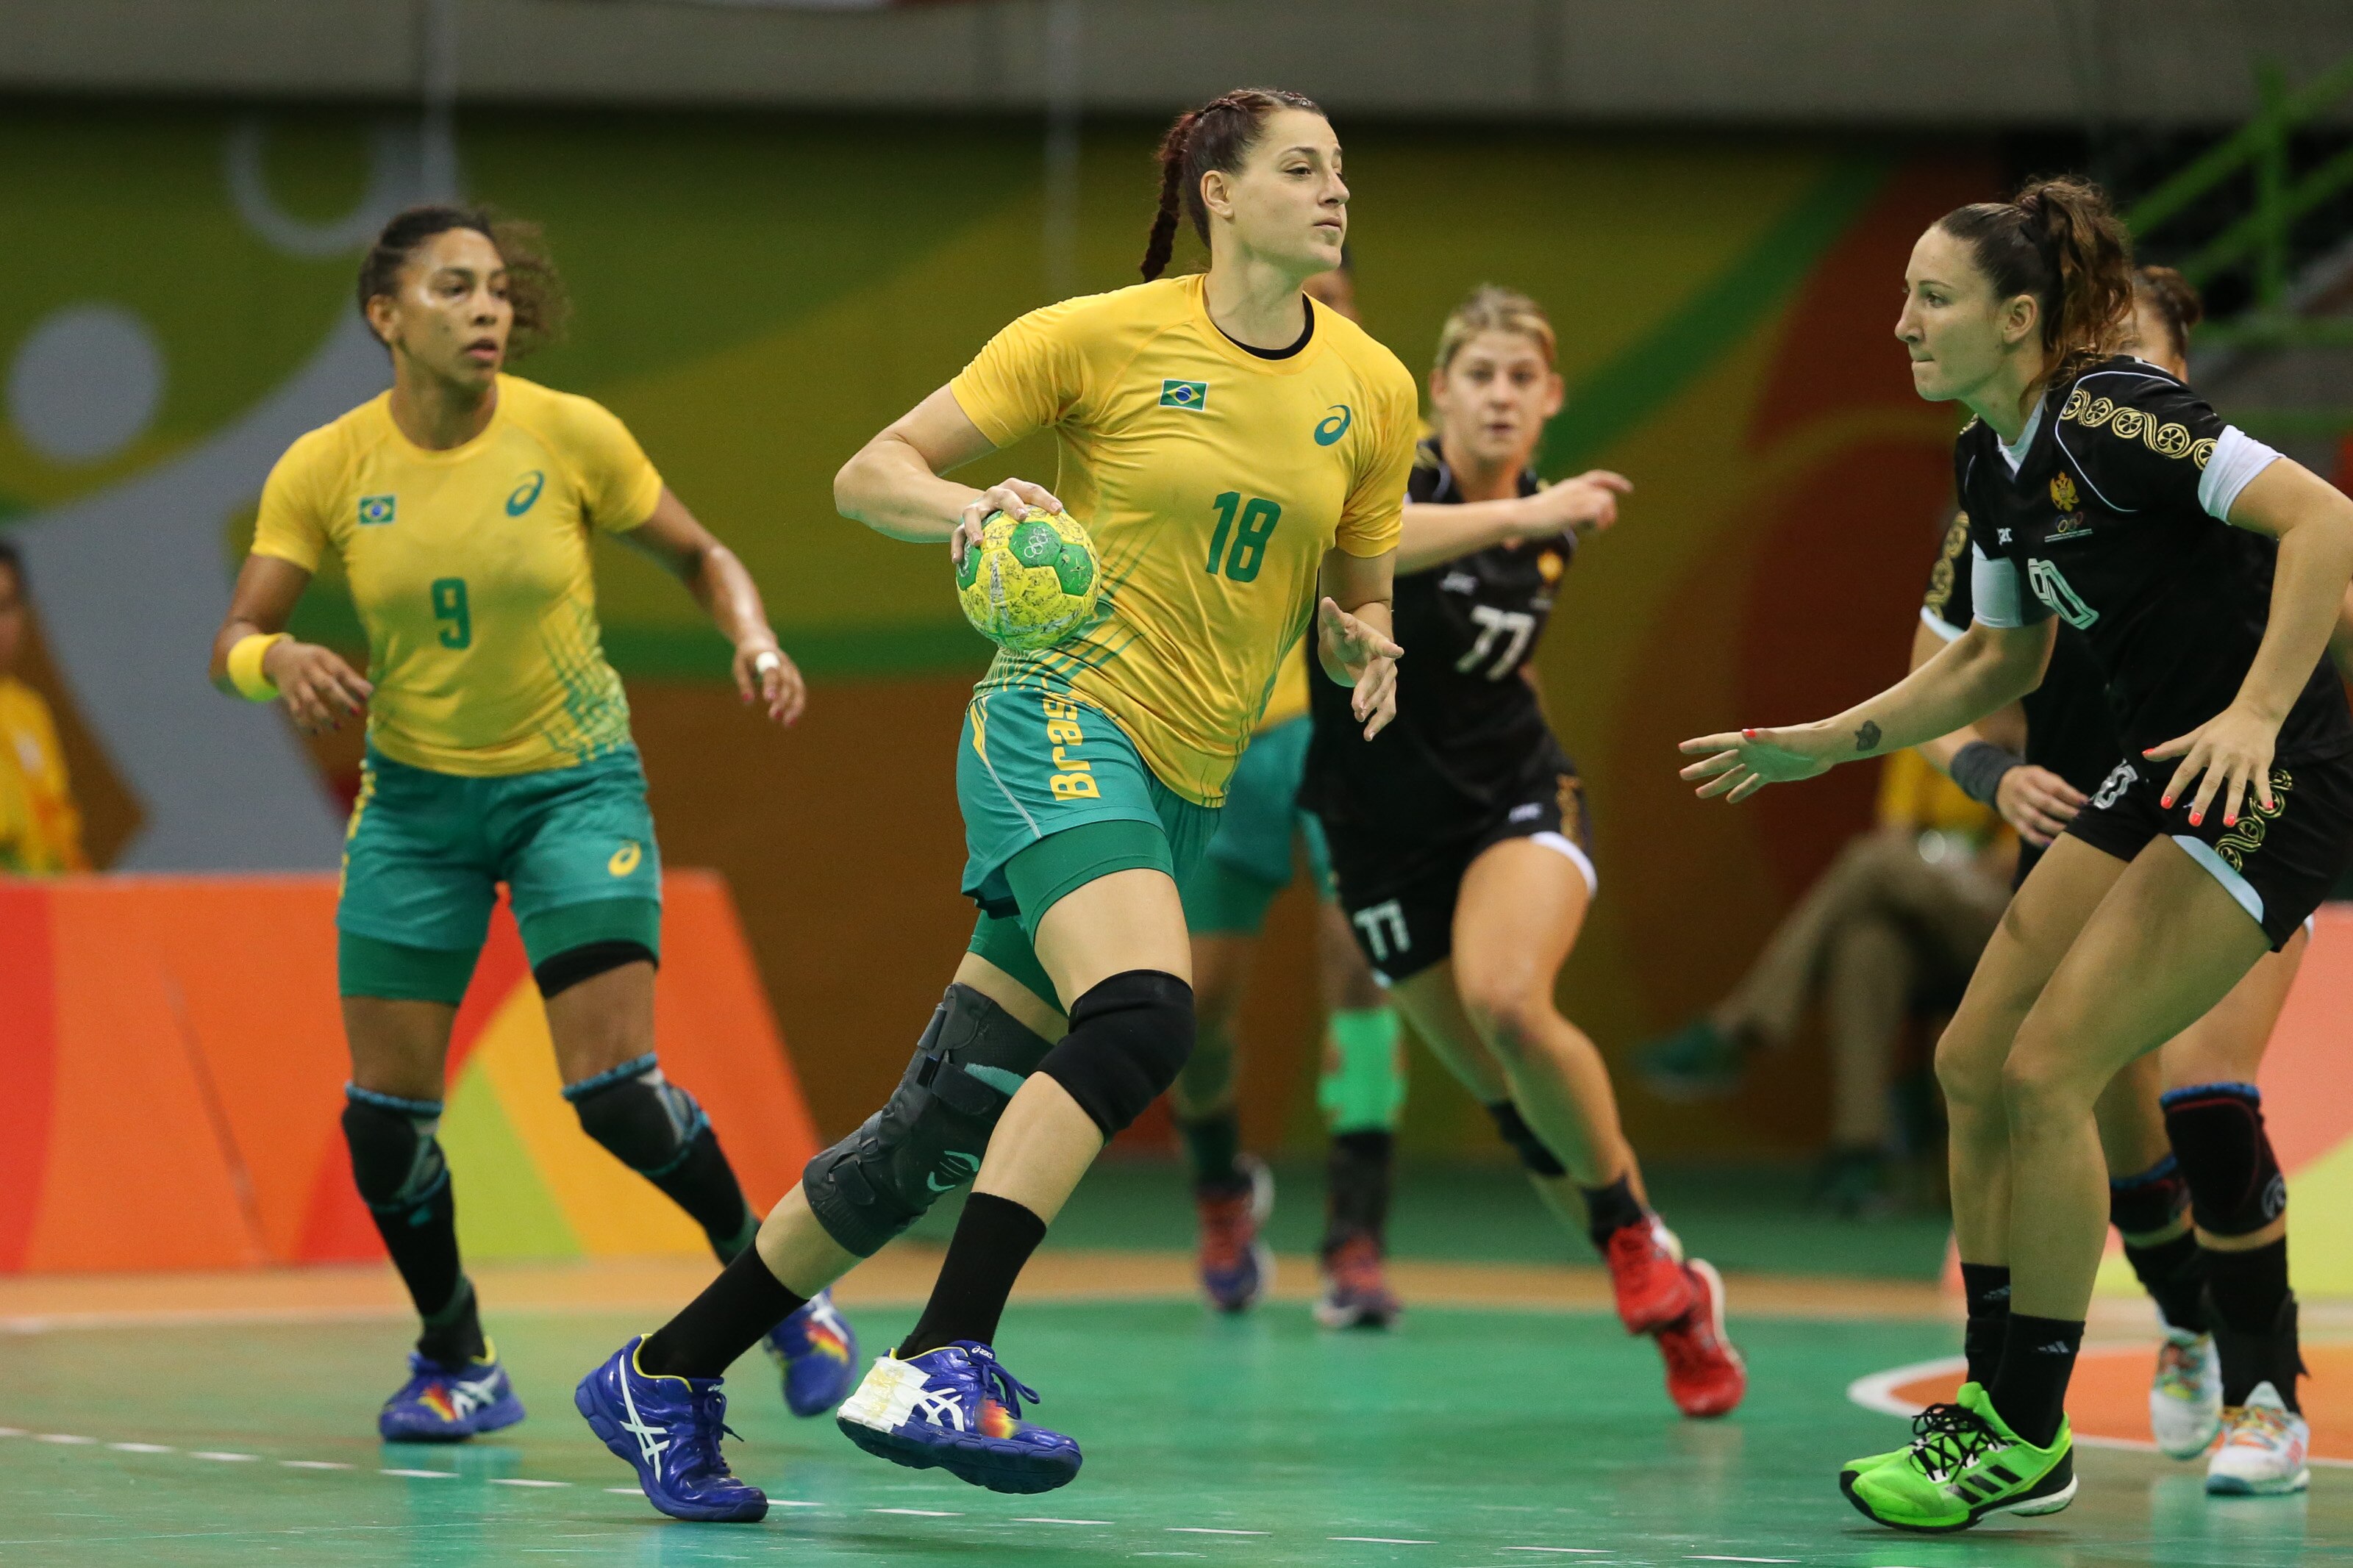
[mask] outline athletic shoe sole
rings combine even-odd
[[[627,1438],[620,1424],[603,1409],[601,1400],[591,1391],[596,1373],[575,1387],[575,1406],[594,1433],[615,1456],[629,1465],[649,1504],[670,1517],[697,1522],[757,1522],[765,1518],[768,1506],[764,1495],[754,1502],[700,1506],[664,1499],[647,1488],[639,1461],[634,1455],[635,1442]]]
[[[1972,1527],[1986,1518],[2005,1513],[2020,1517],[2038,1517],[2062,1511],[2073,1502],[2079,1484],[2069,1463],[2065,1485],[2049,1493],[2021,1497],[2007,1502],[1985,1505],[1973,1509],[1966,1520],[1948,1524],[1929,1525],[1907,1523],[1883,1518],[1874,1512],[1854,1489],[1855,1471],[1842,1471],[1839,1479],[1842,1496],[1864,1517],[1883,1527],[1919,1534],[1954,1533]]]
[[[2309,1487],[2309,1468],[2300,1470],[2294,1477],[2279,1482],[2258,1483],[2233,1477],[2209,1477],[2205,1484],[2206,1493],[2215,1496],[2245,1497],[2289,1496],[2306,1491]]]
[[[1709,1309],[1711,1332],[1739,1377],[1728,1398],[1694,1407],[1676,1403],[1680,1412],[1688,1418],[1705,1419],[1719,1418],[1736,1409],[1745,1397],[1746,1384],[1745,1360],[1727,1334],[1725,1314],[1727,1296],[1719,1271],[1705,1259],[1691,1259],[1683,1266],[1701,1279],[1700,1289]]]
[[[944,1431],[928,1440],[908,1437],[836,1416],[837,1425],[848,1438],[864,1451],[910,1468],[943,1468],[961,1480],[996,1492],[1019,1495],[1047,1492],[1067,1484],[1076,1477],[1083,1461],[1079,1454],[1040,1456],[1035,1451],[977,1434]]]
[[[443,1426],[413,1430],[396,1430],[379,1421],[379,1437],[385,1442],[444,1445],[462,1443],[474,1436],[505,1429],[520,1424],[527,1414],[519,1401],[511,1395],[488,1407],[463,1430],[452,1431]]]
[[[1323,1328],[1335,1331],[1355,1330],[1383,1331],[1392,1328],[1402,1313],[1402,1307],[1383,1310],[1358,1303],[1336,1303],[1328,1297],[1319,1297],[1311,1309],[1313,1319]]]

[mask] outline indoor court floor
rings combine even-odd
[[[573,1381],[709,1272],[693,1262],[481,1269],[491,1329],[532,1417],[515,1429],[461,1447],[389,1447],[372,1440],[374,1410],[396,1378],[406,1331],[388,1271],[0,1282],[0,1561],[76,1565],[626,1563],[1095,1563],[1154,1558],[1235,1564],[1781,1563],[1890,1568],[2195,1565],[2239,1568],[2353,1560],[2353,1468],[2318,1466],[2308,1499],[2210,1503],[2195,1469],[2126,1447],[2084,1450],[2082,1498],[2066,1514],[1942,1538],[1896,1536],[1866,1524],[1837,1495],[1837,1463],[1900,1440],[1901,1422],[1870,1405],[1932,1397],[1957,1335],[1932,1286],[1734,1275],[1735,1329],[1753,1372],[1748,1402],[1729,1421],[1688,1424],[1668,1410],[1651,1349],[1618,1331],[1593,1270],[1422,1262],[1398,1268],[1412,1310],[1393,1335],[1328,1335],[1308,1320],[1306,1260],[1290,1258],[1280,1298],[1242,1321],[1214,1320],[1189,1298],[1181,1253],[1041,1253],[1000,1337],[1010,1368],[1046,1394],[1039,1416],[1080,1437],[1088,1459],[1076,1483],[1041,1497],[1004,1497],[868,1458],[824,1420],[789,1418],[762,1359],[747,1359],[732,1383],[733,1462],[776,1500],[764,1525],[683,1525],[655,1514],[569,1408]],[[2147,1353],[2137,1314],[2117,1311],[2094,1331],[2117,1347],[2087,1362],[2083,1424],[2130,1439]],[[871,1353],[906,1326],[935,1251],[912,1243],[862,1269],[843,1299]],[[2353,1347],[2315,1344],[2316,1408],[2353,1394]],[[2353,1428],[2323,1426],[2322,1451],[2353,1458]]]

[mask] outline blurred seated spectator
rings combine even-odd
[[[0,539],[0,875],[41,876],[89,869],[81,841],[81,823],[52,715],[43,697],[16,675],[27,632],[26,583],[21,556],[13,545]]]
[[[1757,1052],[1785,1048],[1796,1036],[1809,1005],[1819,995],[1828,1025],[1832,1082],[1831,1146],[1817,1182],[1817,1200],[1855,1215],[1893,1208],[1904,1143],[1897,1132],[1894,1090],[1909,1025],[1952,1011],[2007,902],[2017,841],[1991,809],[1972,801],[1918,754],[1909,750],[1885,759],[1874,827],[1852,839],[1788,914],[1741,981],[1725,999],[1676,1033],[1646,1045],[1635,1054],[1639,1071],[1662,1097],[1687,1100],[1731,1094]]]

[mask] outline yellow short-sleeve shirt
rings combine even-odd
[[[0,873],[34,877],[89,869],[81,838],[81,821],[50,709],[38,691],[16,678],[0,677]]]
[[[624,532],[644,523],[663,488],[659,474],[620,420],[591,400],[501,374],[491,425],[462,447],[438,452],[415,447],[393,424],[387,393],[298,439],[272,470],[263,492],[253,550],[313,571],[327,548],[341,554],[370,647],[369,740],[392,760],[466,776],[504,775],[578,764],[628,743],[630,723],[620,681],[603,655],[589,548],[591,531]]]
[[[1045,654],[1000,654],[982,689],[1034,684],[1069,692],[1118,721],[1163,784],[1197,805],[1220,805],[1229,773],[1267,706],[1282,661],[1310,624],[1323,555],[1334,547],[1367,558],[1395,549],[1418,426],[1418,387],[1402,363],[1352,321],[1312,302],[1313,330],[1303,348],[1279,359],[1256,355],[1230,340],[1209,321],[1198,275],[1070,300],[1024,316],[999,333],[950,384],[960,408],[1000,448],[1050,426],[1059,446],[1053,492],[1091,531],[1103,561],[1107,611],[1092,628]]]

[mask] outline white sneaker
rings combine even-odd
[[[2150,1424],[2157,1446],[2170,1458],[2188,1460],[2205,1453],[2221,1429],[2222,1418],[2221,1375],[2212,1337],[2168,1327],[2158,1350],[2149,1395]]]
[[[2222,1440],[2209,1464],[2206,1489],[2210,1494],[2272,1496],[2304,1492],[2309,1486],[2307,1461],[2309,1426],[2303,1415],[2289,1412],[2269,1381],[2257,1384],[2244,1405],[2222,1411]]]

